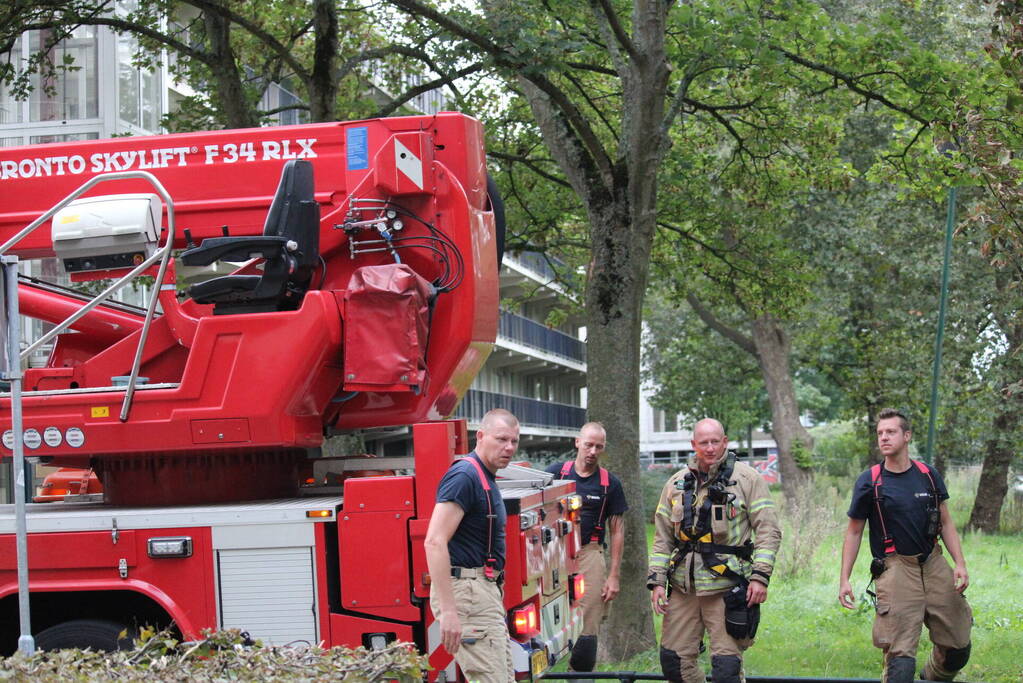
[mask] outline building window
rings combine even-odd
[[[95,132],[85,132],[81,133],[55,134],[31,136],[29,144],[41,144],[87,140],[95,140],[99,138],[99,134]]]
[[[118,71],[118,108],[119,118],[125,123],[148,132],[159,132],[162,113],[161,76],[159,72],[136,67],[133,63],[133,56],[137,49],[137,41],[133,36],[123,35],[117,37]]]
[[[653,414],[653,432],[673,432],[678,431],[678,415],[675,413],[667,413],[660,409],[654,409]]]
[[[29,120],[33,122],[82,120],[98,117],[98,87],[97,44],[95,28],[83,26],[74,30],[70,37],[51,46],[54,33],[48,30],[30,32],[28,41],[30,54],[46,50],[46,60],[52,68],[46,68],[32,77],[32,91],[29,98]]]
[[[0,87],[0,125],[21,123],[23,119],[23,103],[15,99],[6,87]],[[11,64],[18,64],[20,60],[22,41],[19,37],[15,42],[10,54],[3,57],[9,58]],[[22,144],[22,141],[19,142],[14,145]],[[6,143],[4,146],[13,146]]]
[[[300,98],[291,91],[289,82],[282,83],[272,83],[267,87],[259,104],[260,109],[267,111],[273,111],[287,107],[300,104]],[[276,125],[294,125],[307,122],[308,112],[300,108],[285,109],[270,116],[269,119]]]

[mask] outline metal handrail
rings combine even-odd
[[[48,220],[60,210],[101,182],[134,178],[148,181],[163,199],[167,210],[167,238],[165,244],[128,273],[97,295],[88,303],[26,348],[19,356],[23,360],[33,351],[49,341],[68,328],[144,271],[159,259],[160,263],[158,272],[149,300],[120,414],[120,421],[126,422],[132,404],[142,355],[169,262],[175,234],[175,223],[173,202],[168,192],[154,175],[146,171],[126,171],[101,174],[93,177],[47,211],[0,247],[1,256],[13,246]]]
[[[639,672],[633,671],[594,671],[592,672],[547,672],[539,676],[540,680],[593,681],[601,681],[610,680],[622,683],[631,683],[635,681],[667,681],[662,673]],[[744,680],[750,683],[876,683],[877,678],[816,677],[767,676],[752,676],[746,675]],[[707,675],[705,680],[712,681],[711,675]]]

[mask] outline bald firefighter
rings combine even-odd
[[[606,447],[606,431],[599,422],[589,422],[583,426],[575,440],[576,458],[562,463],[554,463],[545,470],[561,479],[570,479],[576,481],[576,490],[583,498],[581,521],[581,547],[578,557],[580,571],[583,575],[586,589],[580,602],[583,612],[583,629],[573,648],[569,666],[572,671],[583,672],[594,671],[596,660],[599,628],[619,590],[620,568],[624,545],[624,521],[622,516],[628,509],[622,485],[618,478],[599,465],[599,460]],[[605,558],[605,547],[609,545],[610,559]]]
[[[781,538],[775,507],[763,478],[750,466],[736,461],[734,453],[727,451],[727,442],[722,425],[711,418],[696,423],[691,442],[695,453],[689,465],[671,477],[664,486],[655,513],[655,536],[649,563],[648,586],[654,611],[664,616],[660,652],[662,672],[669,682],[702,683],[706,678],[697,661],[704,632],[709,632],[713,683],[739,683],[742,679],[742,652],[752,644],[759,622],[760,603],[764,603]]]
[[[924,680],[951,681],[970,659],[972,611],[963,594],[970,582],[960,540],[945,502],[949,496],[940,474],[923,463],[909,459],[911,425],[904,414],[891,408],[880,412],[876,429],[879,449],[885,460],[862,473],[855,484],[843,546],[838,600],[843,607],[854,608],[854,594],[849,581],[868,518],[870,527],[871,572],[876,598],[873,643],[885,653],[882,680],[888,683],[910,683],[916,676],[916,654],[923,624],[927,625],[934,647],[919,677]],[[939,537],[955,564],[952,568],[943,555]]]

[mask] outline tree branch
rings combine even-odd
[[[401,106],[420,94],[433,90],[443,85],[449,85],[456,79],[482,70],[483,64],[478,63],[461,69],[450,75],[444,75],[438,78],[411,88],[384,105],[377,112],[375,117],[384,117],[388,116]]]
[[[893,102],[883,95],[858,85],[858,77],[844,73],[830,66],[812,61],[777,46],[772,46],[773,49],[781,54],[791,61],[812,70],[827,74],[844,83],[851,90],[870,100],[876,101],[889,109],[899,112],[916,121],[926,126],[931,124],[932,122],[920,116],[911,110]]]
[[[613,9],[606,0],[590,0],[589,4],[595,20],[606,44],[608,53],[619,76],[625,76],[627,69],[627,63],[622,57],[620,46],[631,58],[635,58],[635,49],[630,38],[623,30]]]
[[[535,161],[524,156],[514,155],[493,150],[488,150],[486,156],[521,164],[537,175],[548,181],[569,189],[572,187],[567,181],[546,171],[539,167]]]
[[[310,75],[300,62],[293,55],[289,49],[261,27],[246,17],[241,15],[222,4],[208,0],[183,0],[184,3],[195,7],[201,10],[212,12],[242,27],[279,56],[292,70],[296,77],[304,81],[308,82]]]
[[[463,39],[475,45],[492,57],[497,65],[512,70],[521,80],[531,82],[537,90],[546,94],[550,101],[564,116],[569,127],[560,132],[562,137],[567,134],[579,141],[590,156],[591,164],[600,169],[606,187],[610,188],[613,183],[612,163],[600,140],[586,120],[567,96],[545,76],[526,69],[527,65],[489,38],[471,30],[454,19],[416,0],[386,0],[391,4],[411,14],[424,17]]]
[[[757,355],[756,347],[752,339],[719,320],[703,303],[699,298],[692,294],[686,294],[686,300],[697,314],[709,327],[753,356]]]

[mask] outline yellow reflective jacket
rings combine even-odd
[[[748,465],[736,461],[730,480],[736,482],[724,489],[735,496],[730,503],[711,506],[712,543],[731,546],[741,546],[753,539],[752,562],[748,562],[732,554],[719,553],[718,557],[724,560],[733,572],[765,584],[769,581],[781,540],[781,532],[774,503],[770,496],[767,485],[759,473]],[[697,477],[695,465],[691,464],[671,477],[664,486],[654,515],[655,535],[649,562],[648,587],[666,584],[669,563],[678,546],[685,510],[682,483],[687,476],[696,477],[693,501],[694,519],[706,497],[709,482],[713,480],[719,467],[726,461],[723,457],[713,466],[706,477]],[[736,583],[734,579],[722,576],[705,567],[701,554],[690,552],[676,562],[671,579],[673,587],[684,592],[702,595],[723,591]]]

